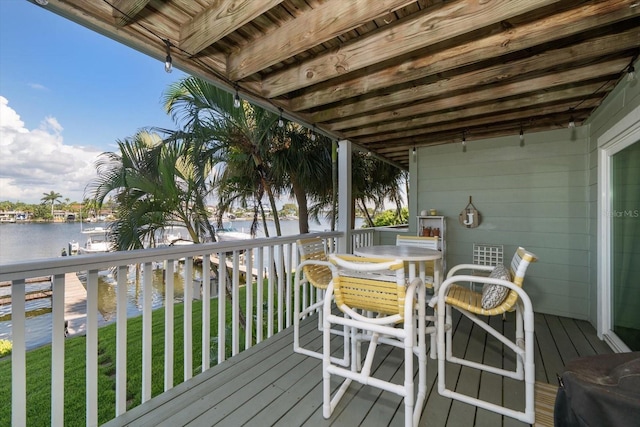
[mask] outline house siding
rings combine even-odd
[[[585,124],[573,130],[563,129],[545,132],[525,133],[525,143],[521,148],[518,135],[474,141],[473,135],[467,135],[467,150],[464,154],[460,143],[431,147],[418,147],[416,160],[410,163],[410,212],[418,212],[424,209],[436,209],[447,218],[447,265],[472,262],[472,243],[503,244],[505,251],[505,260],[509,259],[519,245],[535,253],[540,258],[528,271],[525,286],[538,312],[589,320],[595,326],[597,322],[598,173],[597,138],[640,104],[640,83],[629,84],[622,78],[619,84]],[[469,196],[481,215],[481,223],[476,229],[468,229],[459,224],[458,217],[469,201]],[[410,219],[410,232],[416,233],[415,219]]]

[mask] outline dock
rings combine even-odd
[[[75,273],[67,273],[65,276],[65,320],[68,321],[68,336],[82,335],[86,334],[87,293],[86,289]],[[98,328],[107,324],[102,315],[98,312]]]

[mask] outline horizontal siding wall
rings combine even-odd
[[[525,135],[525,144],[521,148],[518,136],[476,141],[467,137],[467,152],[463,153],[460,143],[419,149],[417,166],[416,211],[435,209],[447,218],[447,266],[471,262],[473,243],[502,244],[505,249],[505,263],[510,261],[516,248],[522,246],[537,254],[540,260],[531,266],[525,281],[525,287],[533,301],[535,311],[581,319],[588,319],[590,306],[589,289],[590,278],[589,263],[590,247],[588,141],[588,128],[570,129]],[[466,207],[470,196],[481,215],[480,227],[468,229],[459,224],[458,215]]]

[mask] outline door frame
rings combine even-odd
[[[597,258],[598,262],[597,293],[597,332],[599,337],[607,342],[615,352],[627,352],[631,350],[613,331],[613,318],[611,306],[612,300],[611,283],[612,271],[611,267],[612,235],[612,213],[611,209],[612,201],[612,156],[635,143],[640,141],[640,106],[638,106],[606,132],[598,138],[598,169],[599,173],[598,182],[598,214],[597,219],[598,229]]]

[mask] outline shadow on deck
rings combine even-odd
[[[322,372],[320,360],[293,353],[293,327],[284,331],[215,367],[133,409],[105,425],[110,426],[135,425],[262,426],[402,426],[404,421],[404,408],[399,396],[370,387],[353,384],[329,421],[322,418]],[[574,358],[611,352],[610,348],[597,338],[595,330],[588,322],[537,313],[535,317],[536,349],[536,382],[556,384],[556,373],[561,373],[565,364]],[[512,426],[525,424],[500,415],[443,397],[437,393],[437,360],[428,359],[428,393],[420,424],[426,426]],[[457,390],[469,391],[507,401],[523,402],[524,388],[520,383],[491,374],[451,365],[447,374]],[[494,360],[506,367],[512,364],[511,358],[500,359],[500,345],[487,342],[485,332],[458,316],[455,320],[454,353],[478,360]],[[402,351],[382,346],[378,351],[374,367],[377,376],[402,380]],[[316,316],[302,322],[301,341],[304,346],[321,350],[321,335],[316,328]],[[512,330],[513,315],[503,322],[498,316],[492,325]]]

